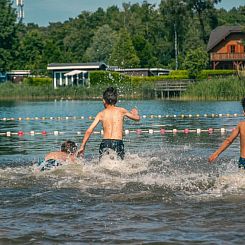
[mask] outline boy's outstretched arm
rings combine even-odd
[[[132,112],[128,112],[125,108],[125,116],[133,120],[138,121],[140,120],[140,115],[139,117],[138,110],[135,108],[134,108],[130,111]]]
[[[240,125],[238,124],[237,128],[234,130],[233,131],[231,134],[215,152],[208,158],[209,163],[213,162],[222,152],[228,148],[239,134],[240,132]]]
[[[76,154],[78,157],[84,154],[85,148],[87,142],[90,137],[90,136],[93,132],[98,123],[100,122],[101,118],[101,113],[98,113],[93,122],[90,126],[85,133],[84,137],[82,141],[82,143],[79,150],[78,150]]]

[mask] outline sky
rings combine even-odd
[[[64,22],[64,21],[77,16],[83,11],[91,11],[91,12],[95,11],[100,7],[106,10],[108,6],[117,5],[120,9],[123,2],[130,2],[131,4],[136,3],[142,3],[144,0],[24,0],[24,8],[25,16],[24,23],[34,23],[40,26],[47,26],[51,22]],[[237,7],[245,4],[245,0],[224,0],[216,7],[223,8],[228,10],[233,7]],[[148,0],[147,2],[152,4],[156,4],[158,6],[161,0]]]

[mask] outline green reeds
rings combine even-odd
[[[188,87],[188,88],[182,96],[181,99],[190,100],[239,100],[245,96],[245,80],[240,80],[238,77],[234,76],[229,76],[231,77],[221,78],[214,78],[206,80],[204,80],[196,82]]]
[[[79,99],[83,100],[90,99],[101,99],[103,92],[108,86],[107,84],[95,85],[90,87],[76,86],[59,87],[58,89],[53,89],[52,85],[40,86],[32,86],[25,84],[14,84],[10,82],[0,84],[0,100],[39,100],[62,99]],[[143,86],[133,86],[128,84],[123,86],[118,87],[119,91],[119,97],[123,99],[150,99],[154,96],[152,84],[146,84]]]
[[[78,99],[82,100],[91,99],[101,99],[103,91],[109,86],[106,84],[94,85],[89,88],[81,86],[67,87],[61,87],[57,89],[53,89],[52,85],[40,86],[32,86],[24,84],[15,84],[7,82],[0,84],[0,100],[39,100],[62,99]],[[185,91],[179,99],[190,100],[239,100],[245,96],[245,80],[241,80],[235,76],[229,76],[231,77],[219,78],[213,78],[196,82],[188,87],[187,91]],[[154,83],[151,81],[145,81],[140,83],[122,84],[118,87],[119,93],[121,99],[154,99]]]

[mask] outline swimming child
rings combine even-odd
[[[79,156],[84,154],[86,144],[90,136],[97,125],[100,121],[102,123],[103,131],[103,139],[100,145],[99,152],[100,158],[105,154],[109,154],[109,149],[110,149],[116,152],[118,157],[123,159],[125,154],[124,150],[123,137],[123,126],[124,118],[126,117],[133,120],[138,121],[141,119],[138,113],[138,110],[134,108],[130,112],[123,108],[116,106],[117,100],[117,92],[116,88],[110,87],[104,91],[103,96],[103,102],[105,109],[97,114],[93,122],[87,130],[82,141],[80,148],[77,153],[78,157]]]
[[[62,143],[60,151],[51,152],[46,155],[44,161],[40,163],[39,164],[38,168],[40,171],[49,170],[55,167],[60,166],[65,162],[74,163],[75,163],[77,147],[76,143],[72,141],[68,140]]]
[[[237,137],[239,134],[240,136],[240,151],[239,168],[244,168],[245,170],[245,121],[241,121],[233,131],[231,134],[223,143],[219,148],[219,149],[214,152],[209,158],[209,163],[213,162],[222,152],[228,148]],[[245,116],[245,96],[242,100],[242,105],[244,114]]]

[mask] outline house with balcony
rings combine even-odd
[[[208,44],[207,49],[210,55],[210,60],[213,69],[237,69],[241,66],[245,66],[245,32],[244,27],[238,26],[219,26],[211,32]]]

